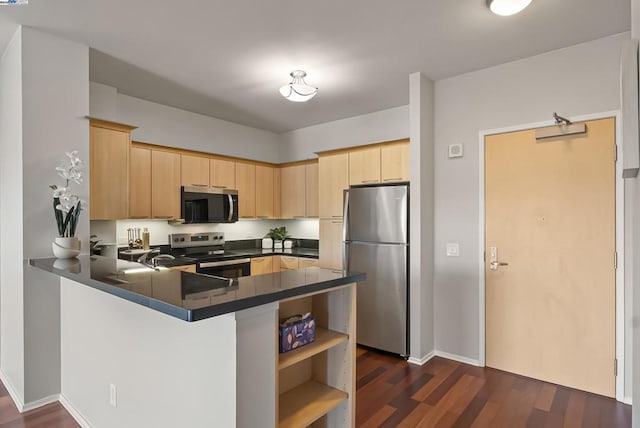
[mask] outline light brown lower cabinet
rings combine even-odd
[[[318,259],[304,258],[300,257],[299,259],[298,257],[298,269],[302,269],[319,265],[318,264]]]
[[[283,270],[291,270],[298,269],[299,267],[299,260],[297,257],[289,256],[280,256],[280,269]]]
[[[319,223],[319,266],[324,268],[337,269],[343,269],[343,233],[342,229],[343,223],[342,219],[321,219]]]
[[[185,272],[196,273],[196,265],[187,265],[185,266],[178,266],[168,268],[171,270],[183,271]]]
[[[268,256],[266,257],[257,257],[251,259],[251,276],[265,274],[273,272],[273,257]]]

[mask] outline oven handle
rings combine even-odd
[[[236,265],[249,263],[251,262],[250,258],[245,258],[247,259],[237,259],[224,261],[214,262],[210,262],[200,263],[200,268],[218,267]]]

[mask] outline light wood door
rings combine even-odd
[[[281,168],[274,168],[274,180],[273,184],[274,192],[273,202],[274,206],[274,218],[278,219],[282,218],[281,207]]]
[[[280,270],[294,270],[299,268],[299,260],[297,257],[289,256],[280,256]]]
[[[205,157],[186,155],[181,155],[181,182],[183,186],[198,186],[207,187],[209,186],[210,172],[209,173],[210,165],[210,159]]]
[[[318,265],[318,259],[302,258],[298,258],[298,269],[302,269],[315,266]]]
[[[130,195],[129,217],[133,219],[140,218],[147,218],[151,217],[151,182],[152,178],[151,167],[151,149],[132,147],[130,157]]]
[[[152,150],[152,195],[151,199],[152,205],[152,217],[166,219],[180,218],[181,210],[181,192],[180,154],[164,151]]]
[[[256,217],[261,218],[274,218],[274,168],[269,166],[256,165],[255,169],[256,209]]]
[[[352,185],[378,183],[381,179],[381,150],[379,146],[374,147],[358,149],[349,152],[349,183]]]
[[[325,268],[338,269],[342,269],[343,265],[343,259],[342,255],[343,251],[342,228],[343,223],[341,219],[321,219],[319,223],[319,266]]]
[[[383,183],[390,182],[410,181],[409,163],[410,155],[410,146],[408,141],[405,142],[402,142],[384,145],[381,148],[381,179]]]
[[[209,184],[211,187],[215,187],[232,189],[236,189],[236,163],[232,161],[220,159],[210,159],[209,172],[210,170]]]
[[[306,207],[306,170],[305,165],[295,165],[281,168],[281,210],[282,218],[300,218],[305,217]]]
[[[90,220],[107,220],[126,219],[129,215],[129,167],[130,145],[130,133],[100,127],[90,126],[90,172],[91,176],[90,185]]]
[[[338,154],[319,157],[319,210],[320,218],[342,218],[343,214],[343,206],[344,190],[349,187],[349,153]]]
[[[257,257],[251,259],[251,276],[265,274],[273,272],[273,257]]]
[[[534,130],[490,136],[486,138],[486,344],[486,364],[491,367],[611,397],[615,395],[614,361],[615,353],[615,119],[588,121],[586,134],[569,138],[556,138],[536,142]],[[508,265],[491,268],[491,247],[497,250],[497,261]]]
[[[256,173],[256,167],[254,164],[242,163],[238,162],[235,167],[236,175],[235,181],[238,192],[238,213],[240,218],[255,218],[256,214],[256,189],[255,185]]]
[[[318,163],[316,163],[306,165],[305,169],[306,175],[306,192],[305,196],[306,202],[306,208],[305,213],[306,217],[319,217],[319,197],[318,193],[319,185],[318,178],[319,180]]]

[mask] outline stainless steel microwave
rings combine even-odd
[[[192,186],[183,186],[181,189],[181,217],[186,224],[201,223],[232,223],[238,221],[238,194],[237,190]]]

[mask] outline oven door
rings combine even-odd
[[[250,258],[244,259],[228,260],[212,262],[200,262],[197,268],[197,273],[205,274],[215,276],[229,278],[236,278],[244,276],[250,276],[251,268]]]

